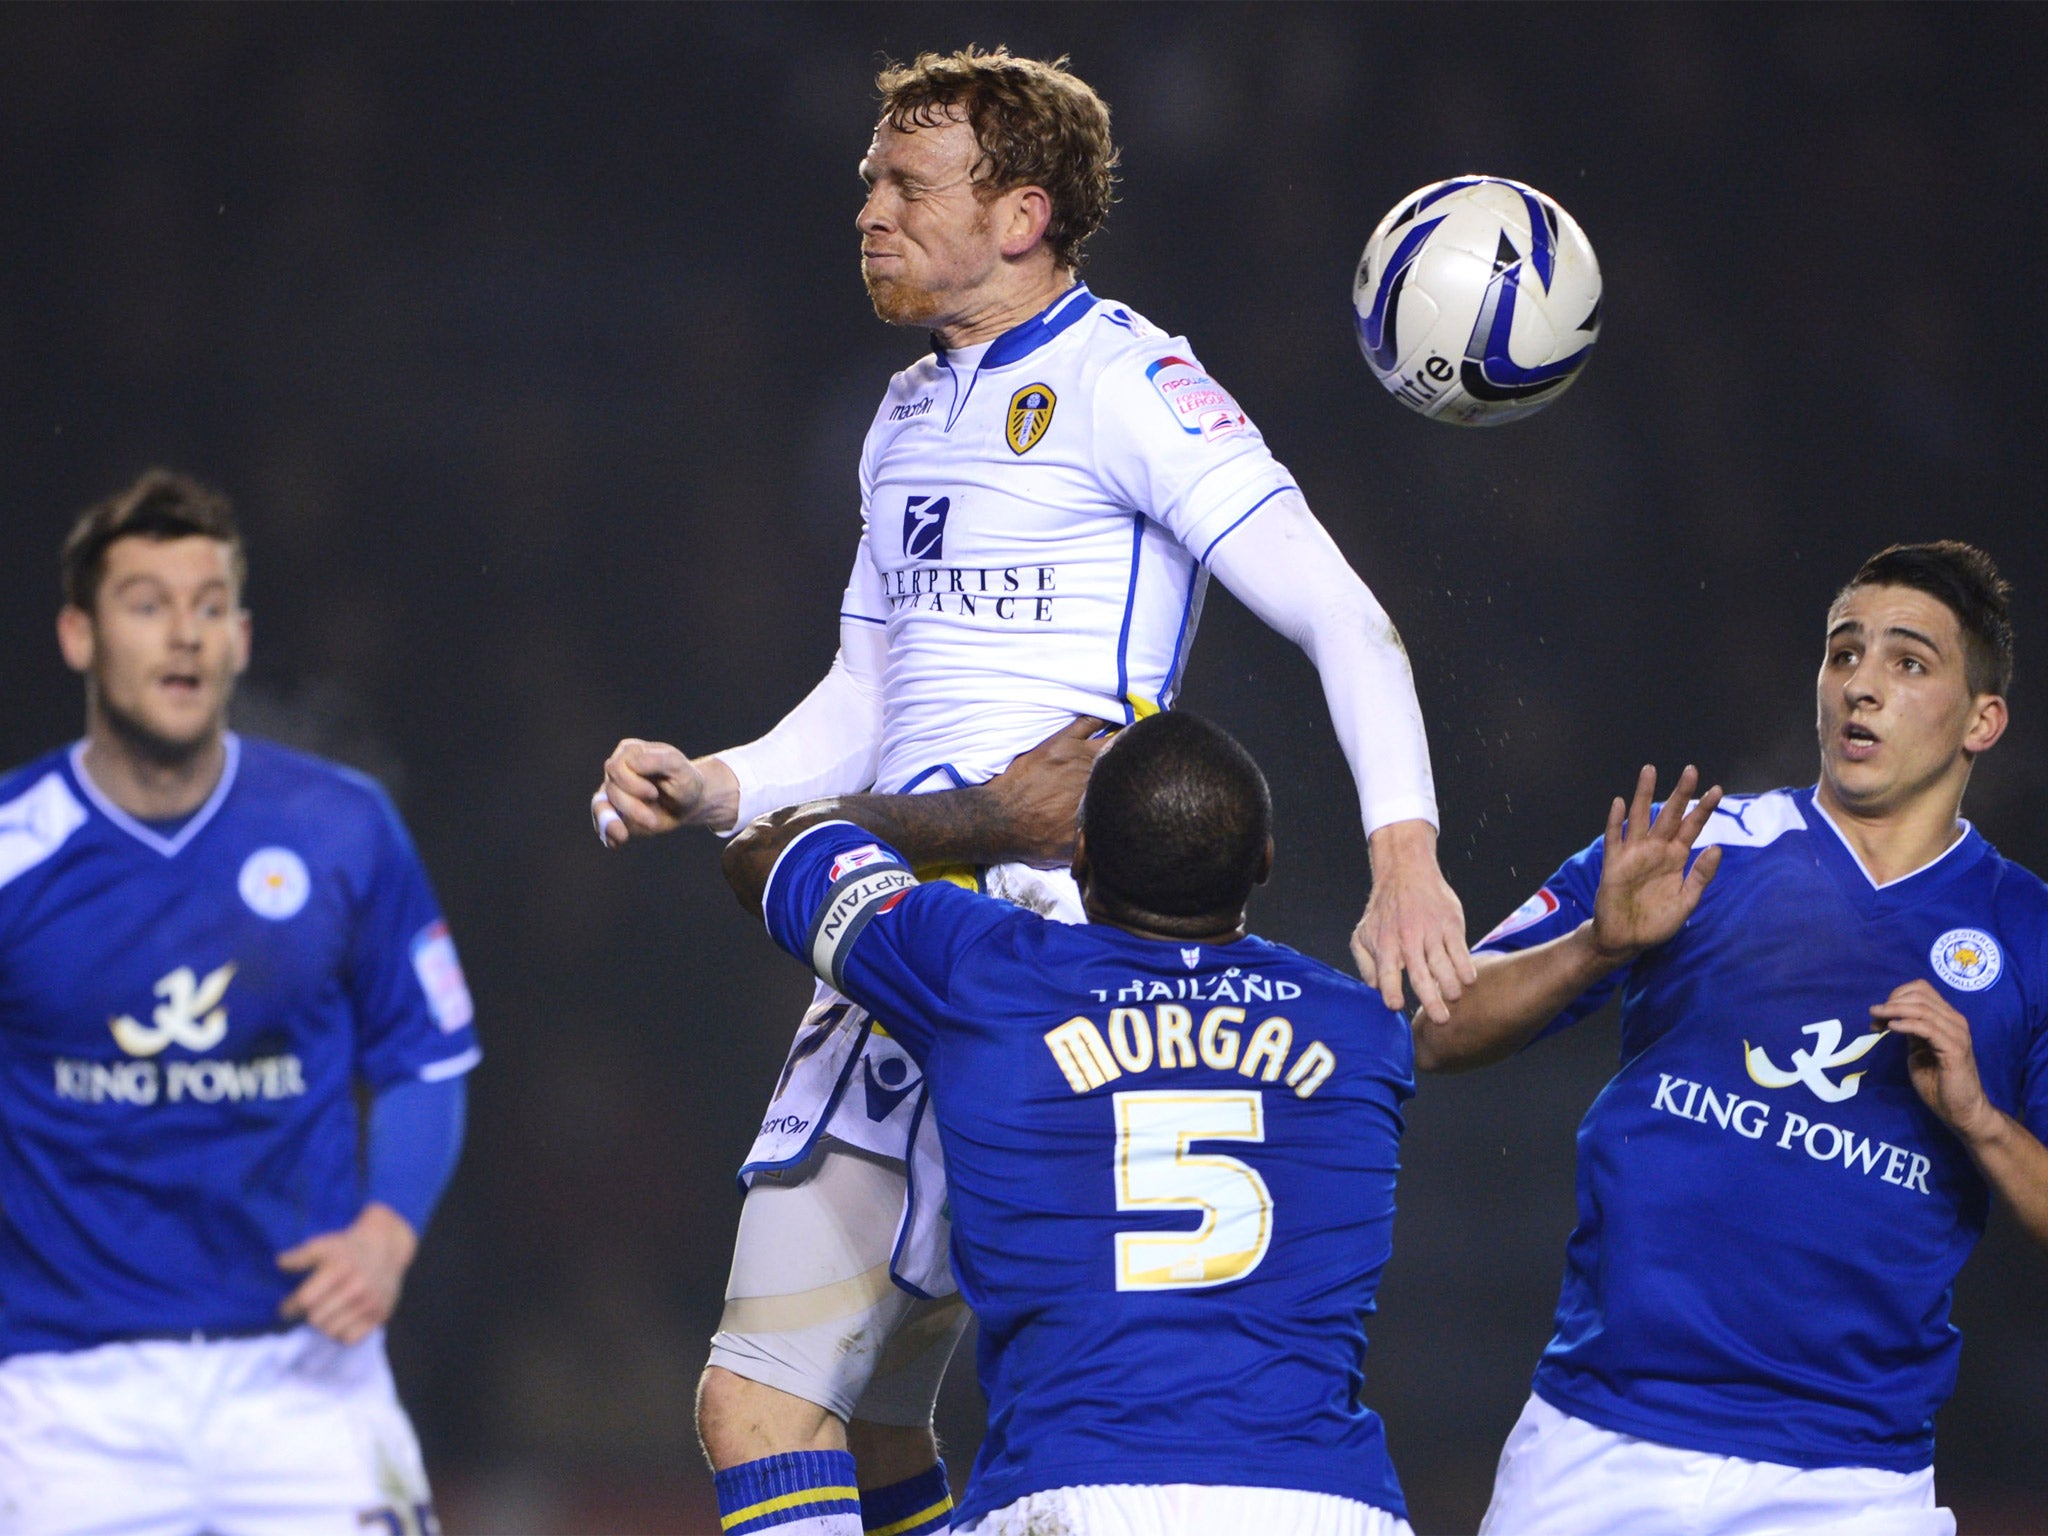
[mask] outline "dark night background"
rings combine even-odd
[[[731,1181],[809,984],[726,896],[707,836],[603,855],[584,806],[615,738],[660,735],[701,753],[758,734],[825,670],[857,529],[856,450],[885,380],[924,345],[875,321],[859,288],[853,227],[878,59],[975,41],[1072,59],[1113,105],[1126,180],[1087,277],[1195,344],[1252,415],[1407,637],[1438,765],[1445,865],[1479,933],[1589,837],[1638,764],[1694,761],[1733,790],[1809,780],[1821,611],[1861,556],[1893,539],[1960,535],[1986,544],[2019,587],[2014,728],[1979,771],[1966,809],[2010,856],[2044,870],[2048,546],[2039,533],[2042,213],[2048,189],[2048,16],[2037,8],[845,7],[11,8],[0,12],[0,761],[16,763],[77,733],[80,693],[54,652],[55,550],[74,512],[156,461],[190,469],[236,496],[251,540],[258,649],[238,721],[378,772],[409,817],[461,941],[486,1036],[466,1160],[414,1272],[392,1346],[452,1533],[715,1529],[689,1399],[720,1299],[737,1204]],[[1573,1128],[1615,1061],[1606,1018],[1498,1070],[1425,1085],[1412,1110],[1396,1248],[1373,1333],[1369,1383],[1424,1532],[1472,1530],[1546,1332],[1572,1212]],[[1557,195],[1589,232],[1607,279],[1606,331],[1584,380],[1537,419],[1483,433],[1424,423],[1386,398],[1358,355],[1347,311],[1349,271],[1380,214],[1415,186],[1470,169],[1521,177]],[[1339,964],[1368,881],[1353,792],[1306,661],[1217,592],[1185,699],[1246,738],[1276,786],[1282,869],[1254,915],[1261,930]],[[2048,1531],[2048,1265],[2001,1211],[1958,1287],[1962,1383],[1940,1421],[1939,1486],[1969,1532]],[[943,1416],[964,1472],[980,1404],[957,1367]]]

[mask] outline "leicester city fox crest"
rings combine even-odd
[[[1035,383],[1021,387],[1011,398],[1007,417],[1006,440],[1013,453],[1021,456],[1038,443],[1049,427],[1056,404],[1055,393],[1045,384]]]

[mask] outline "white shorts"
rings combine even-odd
[[[1351,1499],[1306,1491],[1241,1486],[1120,1484],[1075,1486],[1032,1493],[967,1525],[955,1525],[954,1536],[1413,1536],[1408,1522],[1386,1510]]]
[[[77,1351],[23,1354],[0,1361],[0,1536],[397,1536],[435,1536],[437,1530],[418,1444],[395,1391],[380,1334],[346,1347],[307,1327],[245,1339],[122,1343]]]
[[[887,1425],[928,1425],[943,1375],[969,1315],[957,1292],[939,1299],[916,1299],[891,1280],[890,1254],[905,1196],[904,1164],[826,1139],[802,1167],[755,1178],[743,1206],[724,1312],[708,1363],[811,1402],[839,1417]]]
[[[1936,1506],[1932,1470],[1904,1473],[1875,1468],[1808,1469],[1669,1447],[1589,1424],[1532,1395],[1503,1448],[1491,1505],[1481,1526],[1481,1536],[1805,1536],[1956,1536],[1953,1513]]]

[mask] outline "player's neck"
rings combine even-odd
[[[189,750],[171,750],[161,743],[136,741],[100,709],[90,711],[82,766],[96,788],[117,807],[142,821],[166,820],[190,814],[204,804],[218,784],[226,764],[225,728],[217,728]]]
[[[932,327],[932,335],[950,352],[993,340],[1038,315],[1075,284],[1075,273],[1066,267],[1037,265],[1029,268],[1001,270],[996,280],[971,297],[957,316]]]
[[[1848,803],[1823,774],[1814,798],[1844,838],[1872,880],[1880,886],[1912,874],[1934,862],[1953,846],[1961,831],[1959,813],[1966,773],[1961,782],[1951,784],[1946,780],[1895,805],[1859,808]]]
[[[1105,901],[1092,890],[1083,890],[1083,907],[1090,922],[1114,927],[1141,938],[1161,942],[1218,945],[1233,943],[1247,936],[1246,916],[1240,911],[1234,919],[1216,916],[1179,918],[1141,912]]]

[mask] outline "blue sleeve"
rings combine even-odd
[[[356,1020],[356,1071],[374,1090],[401,1080],[441,1081],[469,1071],[482,1057],[473,1028],[473,1005],[452,939],[414,847],[394,809],[379,791],[365,870],[359,888],[349,955],[348,982]]]
[[[437,1081],[399,1081],[375,1096],[370,1106],[366,1144],[368,1198],[390,1206],[406,1219],[416,1234],[423,1234],[459,1159],[466,1123],[466,1084],[459,1076]]]
[[[1564,863],[1542,887],[1474,946],[1476,952],[1513,953],[1565,936],[1593,915],[1603,858],[1603,840],[1597,840]],[[1535,1038],[1540,1039],[1567,1028],[1599,1009],[1625,981],[1633,964],[1615,970],[1579,996],[1546,1025]]]
[[[826,822],[805,831],[784,850],[770,876],[763,904],[769,932],[778,945],[806,962],[821,979],[870,1010],[921,1066],[951,1009],[951,976],[960,957],[975,941],[1019,915],[1019,910],[941,880],[919,885],[900,854],[850,822]]]

